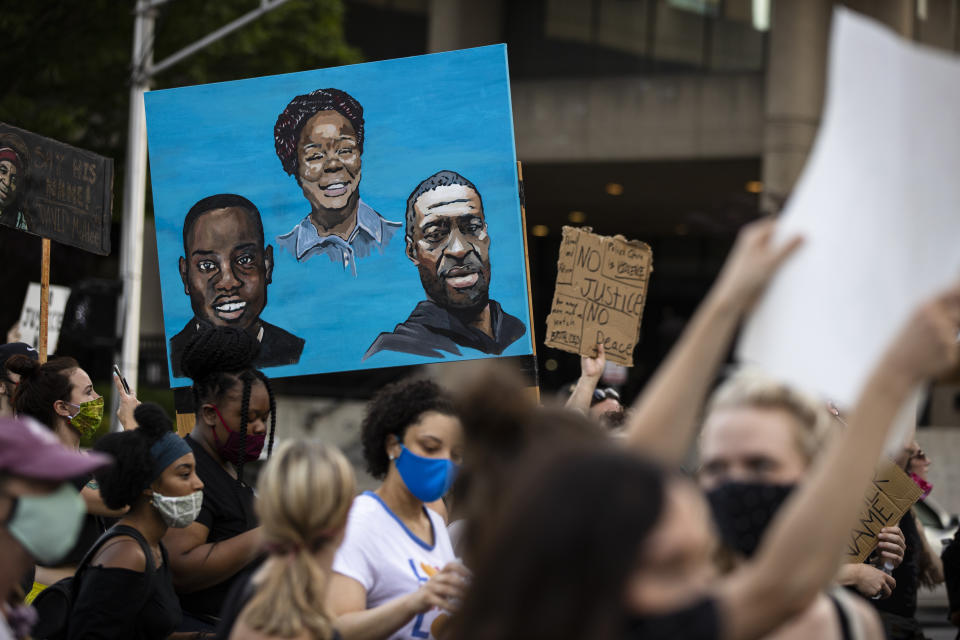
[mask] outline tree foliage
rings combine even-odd
[[[135,0],[33,0],[2,3],[0,22],[0,121],[110,157],[115,160],[113,254],[107,259],[56,243],[52,252],[51,281],[68,286],[85,277],[116,278],[119,249],[117,228],[121,213],[128,118]],[[346,43],[343,33],[343,0],[292,0],[237,30],[202,51],[178,63],[152,80],[152,88],[157,89],[282,73],[360,62],[360,52]],[[171,0],[156,8],[155,62],[258,7],[260,0]],[[0,226],[0,246],[4,260],[4,293],[0,307],[0,339],[17,317],[29,281],[39,281],[40,243],[37,237]],[[152,200],[148,192],[147,211],[151,216]]]
[[[106,0],[39,0],[30,2],[5,3],[0,15],[0,31],[5,40],[0,48],[5,73],[0,74],[0,120],[116,159],[116,195],[122,194],[122,166],[125,155],[135,1]],[[151,82],[152,88],[166,88],[297,71],[362,61],[358,51],[346,44],[343,33],[343,0],[291,0],[156,76]],[[158,61],[259,6],[258,0],[172,0],[156,8],[154,62]]]

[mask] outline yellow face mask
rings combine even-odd
[[[65,403],[78,408],[78,412],[70,417],[70,425],[74,427],[79,433],[82,438],[91,434],[97,430],[101,424],[104,412],[104,400],[102,396],[93,400],[84,402],[79,405],[71,403]]]

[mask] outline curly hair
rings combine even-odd
[[[110,509],[121,509],[127,506],[133,506],[151,482],[153,476],[154,462],[150,452],[150,447],[165,434],[173,431],[173,423],[160,406],[152,403],[144,403],[135,408],[134,415],[138,428],[133,430],[106,434],[94,444],[93,449],[111,455],[115,461],[113,465],[94,472],[94,476],[99,484],[101,497]]]
[[[6,364],[6,370],[18,374],[21,378],[13,397],[14,410],[19,414],[31,416],[51,429],[55,429],[58,417],[53,407],[57,400],[69,402],[73,386],[69,379],[72,372],[80,366],[75,359],[68,357],[53,358],[44,364],[27,356],[20,354],[11,357]]]
[[[271,424],[268,437],[267,451],[268,458],[274,445],[276,424],[276,399],[268,378],[252,364],[259,352],[259,343],[246,331],[231,327],[213,327],[200,332],[192,338],[183,351],[181,366],[184,374],[193,381],[192,390],[195,408],[198,412],[204,403],[216,404],[242,383],[240,432],[241,436],[240,451],[245,451],[247,428],[249,421],[249,403],[253,383],[258,380],[263,383],[268,393]],[[237,468],[238,482],[242,482],[244,461],[242,457],[234,462]]]
[[[363,109],[359,102],[349,94],[341,90],[332,88],[314,90],[307,94],[299,95],[292,99],[277,119],[274,130],[276,152],[285,172],[298,178],[299,163],[297,147],[301,133],[308,120],[320,111],[336,111],[349,121],[356,133],[358,152],[363,154],[364,132]]]
[[[405,433],[408,427],[416,423],[425,412],[433,411],[446,415],[456,415],[452,400],[440,386],[430,380],[416,380],[394,383],[383,387],[373,398],[368,406],[362,425],[361,439],[364,457],[368,471],[374,478],[381,479],[385,476],[389,468],[389,460],[385,448],[387,436],[393,434],[402,442]]]

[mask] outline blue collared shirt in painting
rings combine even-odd
[[[375,248],[380,254],[403,223],[388,221],[361,200],[358,202],[357,223],[347,241],[335,235],[321,236],[308,215],[288,233],[278,236],[276,240],[278,247],[289,251],[300,263],[316,255],[327,255],[332,262],[342,265],[345,270],[349,268],[355,277],[357,273],[356,261],[372,254]]]

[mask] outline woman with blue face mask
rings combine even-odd
[[[139,428],[125,432],[107,434],[96,443],[95,449],[111,455],[116,461],[113,466],[94,473],[109,507],[130,509],[107,533],[87,565],[78,569],[76,597],[68,621],[68,638],[167,638],[180,622],[180,606],[174,589],[166,550],[160,540],[169,528],[183,528],[192,523],[201,509],[203,484],[196,474],[195,459],[190,447],[174,432],[172,423],[159,406],[146,403],[133,412]]]
[[[463,453],[462,426],[445,391],[431,381],[413,381],[386,386],[371,400],[362,427],[362,443],[368,471],[383,482],[375,491],[364,492],[354,500],[348,521],[345,538],[334,560],[327,605],[344,640],[420,640],[436,637],[463,596],[468,572],[455,558],[443,517],[429,506],[442,498],[453,484]]]
[[[79,452],[81,442],[90,439],[101,426],[105,401],[95,390],[90,377],[73,358],[63,357],[54,358],[43,364],[25,355],[15,355],[6,362],[7,370],[20,376],[13,398],[14,411],[19,415],[33,418],[51,430],[66,448]],[[71,551],[54,566],[44,562],[38,564],[34,586],[27,598],[31,602],[45,587],[73,574],[77,565],[91,545],[105,530],[104,517],[113,518],[123,516],[123,511],[112,510],[104,504],[95,481],[88,476],[73,480],[75,488],[81,492],[87,512],[80,535]],[[131,423],[133,409],[138,403],[135,395],[126,393],[121,389],[121,409],[118,413],[122,422]]]

